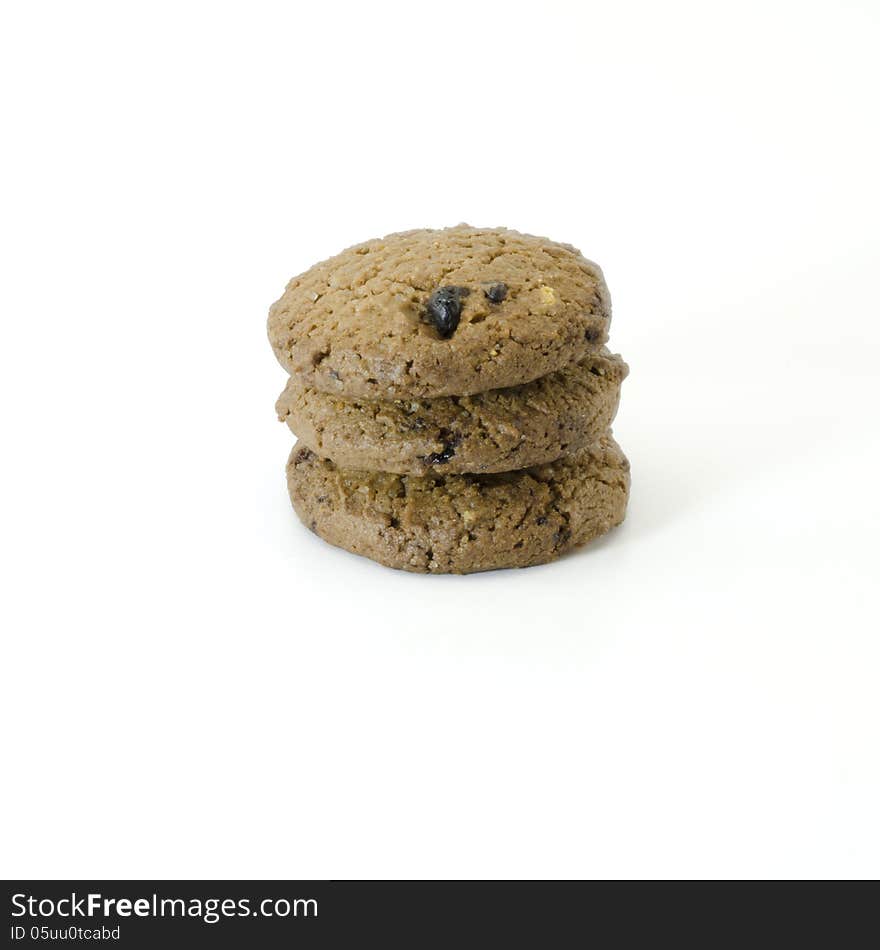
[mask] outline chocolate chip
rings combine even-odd
[[[546,524],[548,519],[546,517],[542,516],[536,519],[536,525],[540,526]]]
[[[508,287],[503,281],[492,285],[487,289],[485,291],[485,296],[493,303],[500,303],[506,298],[508,291]]]
[[[432,453],[424,458],[425,463],[429,465],[435,465],[448,463],[455,454],[455,446],[445,442],[442,452],[438,453]]]
[[[442,451],[438,453],[432,453],[424,457],[424,462],[429,465],[438,465],[448,463],[455,454],[455,450],[461,441],[461,437],[445,431],[440,436],[444,439],[444,443]]]
[[[557,547],[567,543],[571,537],[571,531],[565,527],[561,527],[554,533],[553,537],[554,545]]]
[[[597,328],[588,328],[585,332],[585,339],[589,342],[596,342],[601,338],[602,334],[601,330]]]
[[[432,293],[428,300],[426,307],[426,313],[429,320],[435,327],[442,338],[450,338],[459,325],[462,307],[462,299],[470,293],[469,288],[453,286],[444,286]]]

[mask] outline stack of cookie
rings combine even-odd
[[[326,541],[389,566],[417,572],[462,573],[543,563],[604,533],[623,520],[629,488],[629,464],[609,432],[628,366],[605,348],[610,320],[610,300],[600,269],[572,247],[505,229],[477,229],[463,225],[448,229],[409,231],[358,245],[294,278],[269,313],[269,337],[276,355],[291,376],[276,408],[298,438],[287,468],[290,497],[301,520]]]

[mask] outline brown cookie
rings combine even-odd
[[[306,446],[342,467],[415,475],[500,472],[545,463],[589,445],[601,437],[612,423],[619,402],[620,386],[629,371],[622,359],[603,349],[580,362],[524,385],[472,395],[386,401],[347,399],[308,388],[296,377],[291,377],[276,406],[279,415]]]
[[[509,567],[522,567],[546,562],[608,531],[623,520],[629,488],[629,463],[609,433],[594,445],[555,462],[518,471],[485,475],[411,476],[343,469],[302,446],[295,447],[288,463],[288,485],[292,503],[302,521],[326,541],[394,568],[426,573],[467,573]]]
[[[394,234],[350,248],[290,281],[282,297],[271,307],[268,324],[269,338],[280,363],[311,389],[349,397],[385,400],[470,394],[527,383],[584,357],[606,340],[611,313],[609,295],[600,269],[570,246],[504,229],[479,229],[462,225],[442,230],[418,230]]]

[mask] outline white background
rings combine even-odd
[[[877,568],[880,153],[877,117],[880,10],[876,3],[469,3],[7,3],[0,26],[2,117],[3,686],[3,876],[213,877],[874,876],[880,874],[880,725]],[[272,409],[285,378],[265,339],[265,313],[289,277],[353,242],[405,228],[462,222],[513,227],[573,243],[604,266],[616,307],[611,343],[632,365],[614,432],[633,462],[633,496],[624,528],[553,566],[459,578],[399,574],[329,547],[298,525],[285,493],[284,466],[292,438]]]

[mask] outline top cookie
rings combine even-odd
[[[460,225],[449,229],[405,231],[352,247],[291,280],[281,298],[271,307],[268,324],[270,341],[281,364],[311,388],[347,396],[376,399],[464,395],[526,383],[555,371],[605,343],[611,314],[609,295],[600,268],[570,246],[504,229],[481,229]]]

